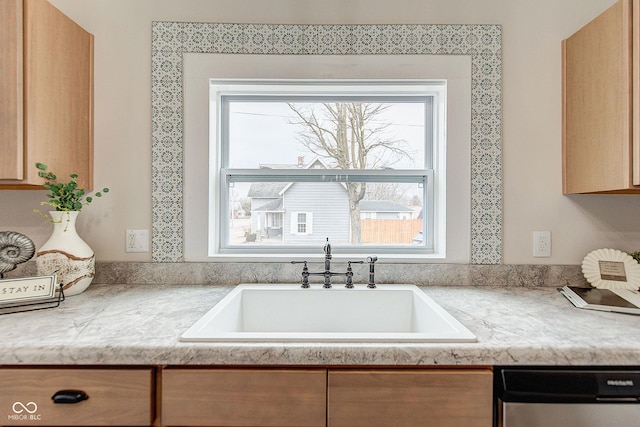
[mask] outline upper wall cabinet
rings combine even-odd
[[[0,94],[0,189],[42,188],[43,180],[39,178],[35,162],[47,163],[49,170],[64,178],[73,173],[78,173],[78,184],[85,188],[93,188],[93,37],[45,0],[0,0]]]
[[[563,190],[564,194],[587,193],[640,193],[640,0],[619,0],[618,2],[562,43],[563,61]]]

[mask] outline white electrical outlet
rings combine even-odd
[[[551,257],[551,231],[533,231],[533,257]]]
[[[127,229],[126,231],[125,252],[149,252],[149,229],[141,229],[135,230],[131,229]]]

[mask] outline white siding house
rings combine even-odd
[[[344,184],[333,182],[292,182],[288,183],[276,182],[252,183],[247,195],[251,201],[251,233],[256,235],[264,243],[266,238],[272,243],[293,244],[297,243],[312,244],[323,244],[327,238],[334,244],[349,244],[351,227],[348,194]],[[413,210],[399,203],[386,200],[362,200],[360,203],[361,219],[413,219],[415,215]],[[296,167],[313,168],[328,168],[320,159],[315,159],[306,166],[280,165],[268,167],[283,169]]]
[[[327,238],[336,243],[349,243],[350,223],[348,200],[346,188],[340,183],[323,183],[303,182],[295,183],[265,182],[252,184],[247,195],[251,201],[251,232],[265,239],[281,239],[282,243],[323,244]],[[328,168],[320,159],[315,159],[304,168]],[[287,169],[287,165],[279,165],[274,168]],[[288,167],[302,167],[301,163]]]
[[[305,182],[291,184],[283,192],[284,221],[283,232],[283,241],[287,243],[295,243],[299,242],[324,244],[327,237],[333,244],[349,243],[350,231],[350,221],[348,200],[346,188],[341,183],[309,183]]]

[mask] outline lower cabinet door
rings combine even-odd
[[[0,371],[0,425],[77,426],[137,426],[152,425],[155,417],[153,396],[154,368],[110,369],[92,369],[8,368]]]
[[[162,371],[161,382],[161,405],[162,409],[161,420],[162,425],[171,426],[326,426],[326,369],[201,369],[167,368]]]
[[[493,378],[491,369],[447,369],[343,370],[336,370],[330,369],[328,375],[328,427],[377,427],[431,426],[446,427],[492,427],[492,384]]]

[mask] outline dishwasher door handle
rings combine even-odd
[[[640,398],[636,397],[601,397],[597,396],[596,399],[597,402],[610,403],[618,403],[616,402],[625,403],[635,403],[640,402]]]

